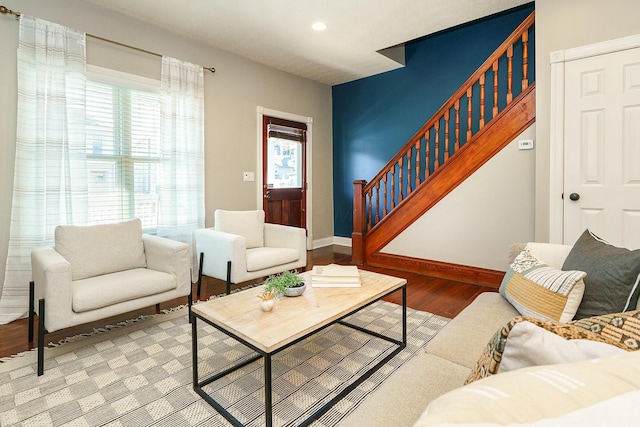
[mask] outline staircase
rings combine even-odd
[[[462,266],[424,260],[408,259],[378,252],[496,154],[535,121],[535,83],[529,82],[528,57],[529,36],[533,29],[535,15],[533,11],[478,69],[399,151],[369,183],[363,180],[354,181],[354,224],[352,236],[352,262],[359,265],[371,265],[413,271],[447,277],[447,271],[457,278],[466,275],[469,282],[493,285],[501,279],[502,273],[474,268],[466,269]]]

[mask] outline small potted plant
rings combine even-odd
[[[303,277],[294,272],[287,270],[280,274],[269,276],[264,282],[264,287],[259,297],[264,300],[272,299],[281,296],[297,296],[301,295],[306,287],[306,284]]]
[[[264,289],[256,296],[261,299],[260,306],[263,311],[268,312],[272,310],[274,304],[274,300],[277,295],[272,291],[268,291]]]

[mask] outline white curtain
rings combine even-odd
[[[52,246],[55,227],[60,224],[86,224],[88,199],[85,151],[85,103],[86,71],[85,34],[68,28],[22,14],[20,18],[19,43],[17,55],[18,77],[17,134],[10,234],[5,278],[0,299],[0,325],[24,316],[28,310],[28,284],[31,279],[31,249],[40,246]]]
[[[159,193],[158,226],[157,235],[189,243],[192,249],[192,270],[196,272],[197,264],[194,233],[195,229],[204,227],[204,79],[202,66],[181,61],[173,58],[163,57],[161,79],[161,140],[162,176]]]

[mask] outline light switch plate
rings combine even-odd
[[[254,181],[255,179],[255,173],[253,172],[243,172],[243,180],[246,181]]]
[[[519,140],[518,145],[518,149],[521,150],[530,150],[534,148],[534,141],[531,139],[527,139],[529,140]]]

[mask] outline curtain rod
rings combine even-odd
[[[85,34],[92,38],[114,44],[120,46],[156,56],[162,57],[163,55],[140,48],[112,40],[90,34]],[[0,13],[14,15],[18,21],[22,13],[15,11],[11,10],[4,6],[0,6]],[[210,72],[215,73],[216,69],[213,67],[209,67],[203,66],[203,69],[210,71]]]
[[[4,6],[0,6],[0,13],[5,14],[15,15],[17,21],[18,20],[21,15],[21,13],[19,12],[14,11]]]

